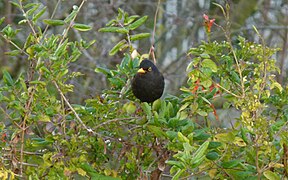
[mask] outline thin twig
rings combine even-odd
[[[158,13],[161,0],[158,0],[158,2],[154,18],[154,23],[151,42],[151,47],[149,53],[150,56],[150,53],[154,62],[154,64],[156,64],[156,60],[154,50],[155,37],[156,27]]]
[[[27,14],[24,10],[23,3],[22,5],[22,0],[20,0],[18,1],[21,8],[20,8],[23,14],[23,15],[27,21],[29,26],[30,26],[30,27],[32,31],[34,36],[37,37],[37,35],[36,31],[35,31],[33,26],[30,20],[27,16]]]
[[[25,136],[25,132],[27,128],[26,125],[26,121],[27,121],[29,117],[31,112],[31,108],[32,102],[34,98],[34,94],[36,90],[37,86],[37,84],[32,88],[31,89],[29,93],[28,93],[30,97],[25,106],[25,110],[26,110],[23,120],[22,124],[21,125],[21,140],[20,157],[20,163],[21,161],[20,168],[20,175],[24,174],[23,173],[23,167],[24,151],[24,144]],[[38,78],[38,81],[40,81],[42,76],[41,77],[41,73]]]
[[[53,18],[56,13],[56,11],[61,1],[62,0],[58,0],[53,11],[51,16],[50,19],[54,19]],[[47,24],[44,31],[43,32],[43,37],[45,37],[45,33],[46,33],[49,27],[49,25]]]
[[[65,33],[63,34],[63,38],[61,39],[59,43],[59,48],[61,46],[68,33],[69,29],[72,27],[75,20],[78,14],[78,12],[73,18],[70,23],[68,27],[67,28],[66,30],[65,28]],[[77,11],[79,12],[82,7],[87,0],[82,0],[81,4],[79,6]]]
[[[92,134],[97,135],[93,130],[85,125],[77,113],[72,106],[63,93],[58,85],[56,81],[53,81],[53,83],[57,89],[63,99],[70,109],[71,109],[79,123],[81,124],[83,128],[87,130],[90,133],[94,133]]]

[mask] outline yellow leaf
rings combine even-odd
[[[212,170],[208,170],[210,171],[208,172],[211,179],[214,179],[215,175],[216,177],[217,169],[210,169]]]
[[[0,173],[0,179],[6,180],[7,178],[8,180],[8,175],[7,171],[1,170]]]
[[[85,171],[81,168],[77,168],[78,175],[79,174],[82,176],[86,176],[86,171]]]
[[[245,141],[241,138],[239,137],[235,137],[234,142],[233,143],[238,146],[241,147],[245,147],[246,145]]]
[[[283,164],[271,162],[269,163],[269,167],[279,168],[283,168],[285,166]]]

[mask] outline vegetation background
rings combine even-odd
[[[0,141],[0,178],[65,179],[73,178],[78,179],[157,179],[161,178],[174,179],[214,178],[219,179],[288,179],[288,149],[287,145],[288,103],[287,69],[288,53],[288,0],[231,0],[227,1],[193,0],[140,1],[120,0],[82,0],[74,1],[52,0],[18,1],[1,0],[0,8],[1,21],[0,96]],[[149,53],[153,41],[157,65],[164,75],[166,83],[164,97],[152,104],[141,103],[131,94],[129,83],[137,68],[141,55]],[[131,40],[140,33],[150,33],[155,35],[147,38]],[[117,43],[125,41],[113,56],[108,55]],[[147,20],[137,24],[135,19],[146,19],[147,15]],[[134,58],[131,54],[135,48],[138,52]],[[127,51],[121,51],[125,46]]]
[[[97,41],[93,46],[86,50],[76,63],[71,64],[70,68],[76,71],[82,72],[84,76],[72,80],[75,87],[74,92],[68,96],[73,103],[79,103],[92,96],[99,95],[103,89],[109,88],[104,75],[95,73],[94,70],[98,66],[111,68],[120,63],[123,55],[109,56],[108,52],[121,37],[121,34],[113,34],[109,33],[105,34],[98,32],[98,29],[102,27],[117,14],[117,9],[121,8],[132,15],[136,14],[140,16],[148,15],[148,20],[137,32],[153,32],[153,27],[154,17],[158,2],[155,0],[145,0],[141,1],[123,0],[112,1],[106,0],[89,0],[84,5],[82,10],[77,18],[78,21],[92,26],[92,31],[86,32],[80,34],[76,30],[69,32],[69,39],[78,40],[82,39],[87,40],[95,40]],[[216,19],[216,23],[224,19],[221,10],[211,3],[211,2],[222,3],[226,1],[194,0],[166,0],[161,2],[158,17],[157,17],[155,50],[158,67],[165,76],[166,82],[166,93],[176,95],[180,93],[179,88],[186,83],[186,77],[185,70],[189,62],[187,59],[187,52],[190,47],[199,45],[205,38],[205,29],[203,25],[203,14],[207,14]],[[282,84],[286,79],[288,50],[287,39],[288,34],[287,23],[288,5],[286,0],[230,0],[231,12],[232,34],[245,36],[249,41],[256,41],[259,39],[255,34],[252,26],[256,25],[269,47],[277,47],[283,49],[276,54],[277,63],[282,71],[277,76],[278,81]],[[52,0],[47,1],[43,0],[41,3],[47,7],[47,13],[42,17],[43,19],[51,17],[57,3],[59,3],[58,7],[55,11],[55,19],[64,19],[71,12],[73,5],[79,5],[81,0],[62,1]],[[15,77],[26,67],[25,62],[20,58],[12,58],[4,54],[12,48],[5,41],[1,40],[1,69],[9,69],[9,72]],[[9,0],[3,0],[0,2],[1,16],[6,17],[5,22],[13,25],[17,24],[22,15],[21,11],[12,5]],[[135,46],[141,54],[148,53],[151,45],[150,39],[146,39],[135,43]],[[213,32],[211,35],[211,40],[219,40],[223,39],[224,35],[219,28],[213,27]],[[29,31],[22,31],[17,36],[18,40],[23,42]],[[49,33],[57,33],[61,32],[61,28],[55,27],[49,27]],[[25,23],[18,28],[24,29],[28,28]],[[42,24],[42,28],[45,28],[45,24]]]

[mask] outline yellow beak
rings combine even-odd
[[[136,72],[141,73],[146,73],[146,71],[142,68],[141,68]]]

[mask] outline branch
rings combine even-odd
[[[152,35],[151,46],[149,53],[149,56],[151,53],[152,57],[152,58],[154,62],[154,64],[156,64],[156,60],[154,50],[155,37],[156,27],[158,13],[161,0],[158,0],[158,2],[154,18],[154,23]]]
[[[87,130],[89,133],[93,133],[93,135],[96,135],[96,133],[90,128],[85,125],[77,113],[67,99],[59,87],[56,81],[53,81],[53,83],[57,89],[61,96],[64,100],[65,102],[72,111],[74,114],[79,123],[81,124],[83,128]]]

